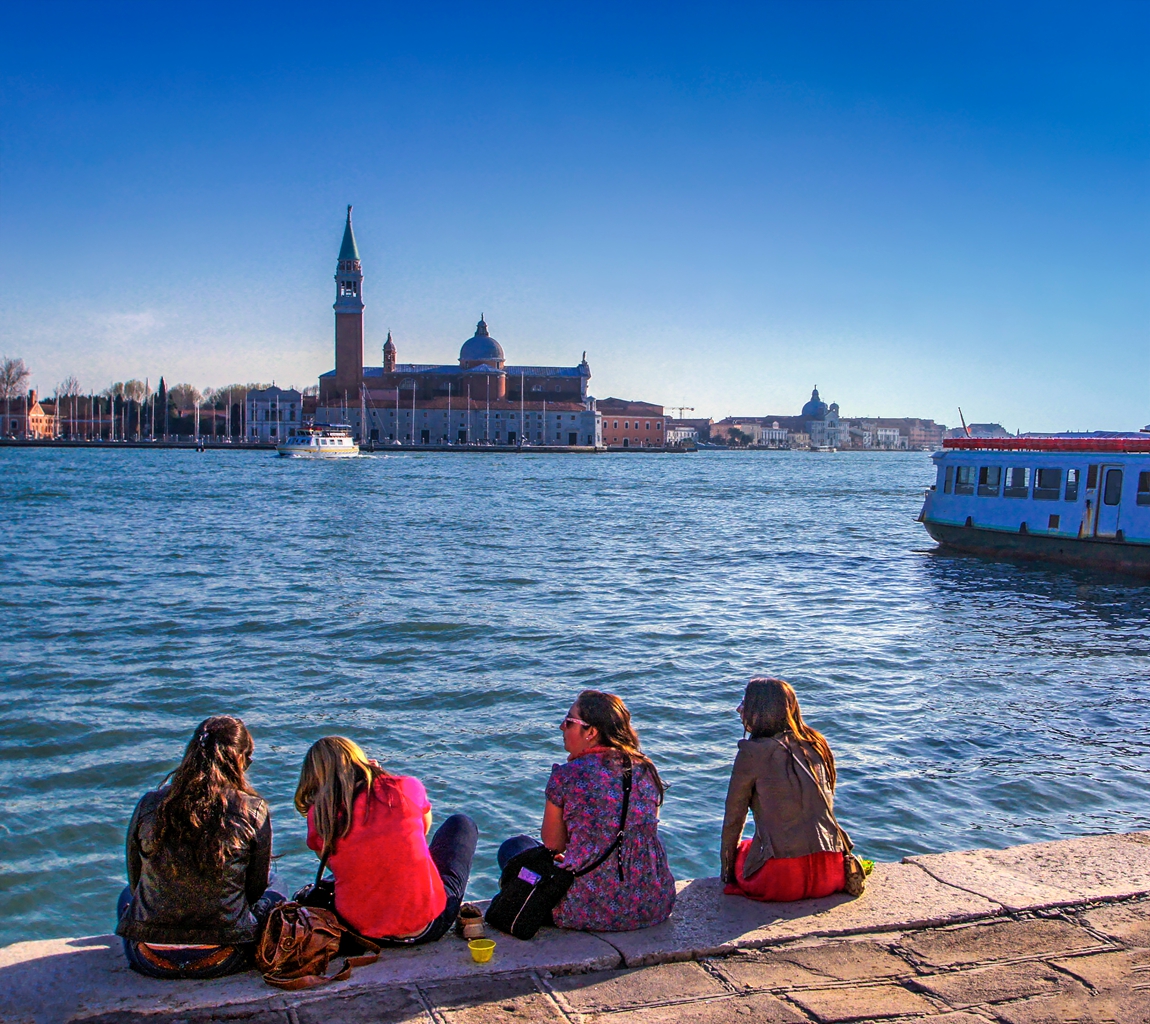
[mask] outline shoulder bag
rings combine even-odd
[[[315,882],[296,893],[294,899],[273,908],[256,944],[255,954],[256,964],[267,984],[289,990],[309,988],[349,978],[354,967],[364,966],[378,959],[380,948],[377,944],[349,931],[334,911],[334,886],[322,878],[327,860],[326,854],[321,860]],[[337,973],[329,977],[326,973],[331,959],[337,956],[345,936],[350,936],[355,943],[367,950],[366,955],[348,956]]]
[[[627,755],[623,776],[623,797],[619,828],[613,840],[603,853],[581,869],[573,870],[557,865],[554,860],[555,854],[544,846],[534,847],[512,858],[502,871],[500,890],[492,900],[485,915],[486,922],[501,931],[520,939],[531,939],[541,926],[549,922],[553,910],[566,894],[575,879],[591,872],[605,862],[618,847],[624,835],[629,807],[633,770],[631,758]]]

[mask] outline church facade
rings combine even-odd
[[[482,315],[472,336],[463,343],[456,363],[440,364],[399,363],[397,347],[389,333],[382,349],[382,365],[364,366],[363,273],[349,206],[336,270],[335,333],[335,368],[320,376],[317,422],[348,423],[362,440],[416,444],[469,443],[601,446],[601,418],[587,389],[591,374],[585,352],[579,365],[568,367],[508,365],[501,345],[491,335]]]

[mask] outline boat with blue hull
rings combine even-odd
[[[1097,433],[1028,435],[1008,438],[954,438],[943,441],[943,450],[932,455],[937,471],[936,482],[927,492],[919,518],[930,535],[944,547],[989,557],[1038,560],[1150,577],[1150,434]]]

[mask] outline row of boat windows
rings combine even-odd
[[[945,472],[943,493],[989,497],[1024,498],[1075,501],[1079,498],[1080,469],[1047,468],[986,466],[947,466]],[[1105,467],[1102,500],[1105,505],[1117,506],[1121,499],[1124,471],[1115,467]],[[1150,471],[1143,471],[1138,474],[1137,505],[1150,506]],[[1099,465],[1088,466],[1086,485],[1087,490],[1094,490],[1098,485]]]

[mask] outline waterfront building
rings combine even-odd
[[[609,398],[596,402],[602,420],[603,443],[610,447],[635,448],[666,447],[666,436],[664,406],[649,403]]]
[[[303,397],[300,391],[293,389],[281,389],[273,385],[268,388],[247,391],[246,408],[247,440],[275,443],[286,437],[295,436],[303,425]]]
[[[959,438],[968,436],[974,438],[984,439],[993,438],[1007,438],[1012,436],[1000,423],[972,423],[968,425],[969,434],[961,427],[956,427],[944,433],[947,438]]]
[[[681,424],[668,420],[665,433],[667,445],[672,445],[697,442],[699,437],[698,429],[688,424]]]
[[[56,433],[56,410],[55,403],[39,399],[37,391],[33,389],[16,399],[6,399],[4,413],[5,419],[3,432],[8,436],[26,439],[46,439],[54,437]]]
[[[454,443],[598,445],[602,443],[596,402],[587,391],[591,373],[585,352],[578,366],[508,365],[502,345],[492,336],[482,314],[473,335],[462,344],[456,364],[399,363],[397,346],[390,332],[382,349],[381,365],[364,366],[364,327],[363,272],[349,207],[335,275],[335,368],[320,376],[316,421],[348,423],[362,440],[419,444]]]

